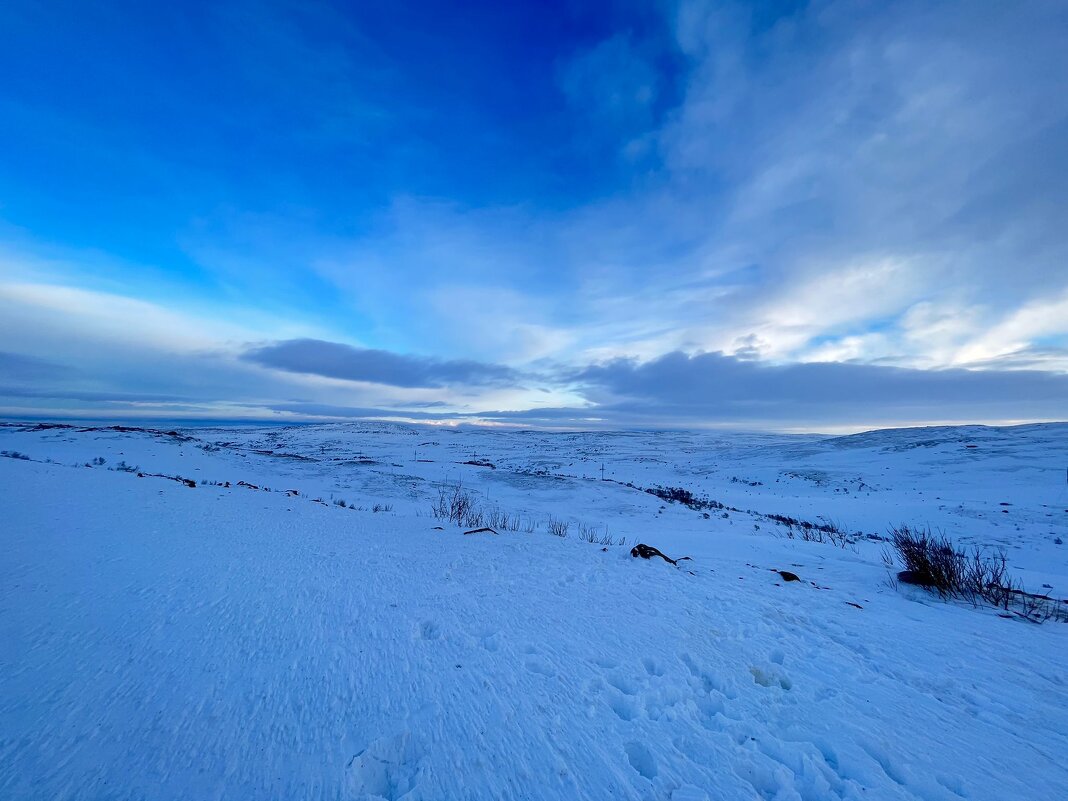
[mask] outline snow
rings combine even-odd
[[[900,522],[936,525],[959,541],[1005,547],[1012,570],[1032,589],[1068,597],[1068,517],[1068,425],[904,430],[840,438],[645,432],[568,434],[356,424],[166,431],[1,426],[0,449],[30,456],[0,462],[0,798],[608,799],[987,799],[1068,797],[1068,625],[1031,624],[886,583],[881,541],[863,539],[852,549],[788,538],[766,513],[835,520],[846,530],[878,535]],[[429,514],[439,486],[460,483],[486,506],[517,513],[535,529],[469,535]],[[640,491],[655,485],[685,488],[743,511],[695,511]],[[629,557],[636,541],[691,559],[679,567]],[[591,544],[578,538],[580,524],[627,540],[626,546]],[[122,461],[145,472],[195,479],[197,486],[113,469]],[[566,539],[547,534],[548,515],[571,523]],[[799,574],[801,582],[783,582],[779,569]]]

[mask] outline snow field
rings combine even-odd
[[[470,535],[427,516],[423,497],[409,498],[410,479],[379,471],[344,491],[351,503],[393,498],[397,511],[383,515],[329,506],[328,464],[283,460],[257,463],[226,450],[175,456],[174,444],[130,433],[107,441],[155,472],[172,472],[175,463],[233,483],[229,489],[58,464],[0,458],[0,778],[0,798],[298,798],[948,799],[1063,798],[1068,787],[1068,641],[1065,626],[1034,626],[886,586],[875,546],[849,550],[775,537],[734,519],[710,519],[620,488],[486,470],[470,485],[500,501],[595,520],[624,497],[634,530],[612,519],[612,530],[691,557],[681,568],[543,532]],[[92,459],[104,440],[67,434],[49,455]],[[303,472],[302,497],[235,486],[240,478],[281,491]],[[48,455],[47,442],[7,436],[33,457]],[[772,569],[794,570],[804,580],[785,584]],[[1029,515],[1043,514],[1041,503],[1019,503]]]

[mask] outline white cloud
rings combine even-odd
[[[32,331],[37,336],[49,333],[55,338],[82,337],[119,342],[126,346],[181,352],[216,348],[227,341],[237,342],[254,338],[254,332],[217,319],[188,315],[154,303],[118,295],[59,285],[6,283],[0,285],[0,304],[5,308],[7,335],[16,335],[18,318],[33,318]]]
[[[963,364],[988,361],[1006,357],[1029,348],[1036,341],[1047,337],[1068,335],[1068,288],[1058,296],[1035,300],[1009,314],[983,333],[973,338],[961,347],[955,357],[956,363]],[[1068,364],[1062,363],[1060,368],[1068,373]]]

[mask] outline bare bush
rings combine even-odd
[[[606,525],[603,534],[595,527],[580,523],[578,533],[579,539],[594,544],[605,546],[622,546],[626,544],[626,537],[621,537],[617,540],[610,535]]]
[[[891,549],[884,552],[883,560],[891,574],[894,583],[895,555],[905,569],[896,574],[896,581],[917,585],[938,593],[941,597],[962,599],[976,605],[985,603],[1033,622],[1043,622],[1051,619],[1068,622],[1068,609],[1062,601],[1024,591],[1017,580],[1008,573],[1005,553],[1000,549],[986,549],[975,547],[969,552],[956,546],[944,533],[903,525],[890,530]]]
[[[944,597],[960,595],[964,589],[964,575],[967,558],[964,552],[956,550],[949,538],[942,534],[934,534],[928,530],[918,529],[914,530],[904,525],[891,529],[891,543],[905,569],[899,577],[902,581],[919,585],[937,592]]]
[[[473,502],[470,494],[463,490],[462,484],[458,484],[450,490],[446,487],[439,488],[437,501],[432,505],[432,511],[435,517],[459,524],[470,512]]]
[[[474,495],[463,488],[462,484],[439,487],[437,497],[431,506],[431,515],[440,520],[445,520],[468,529],[489,528],[499,532],[504,531],[534,533],[539,526],[534,518],[493,507],[487,508],[480,505]],[[614,539],[608,534],[607,527],[602,535],[594,529],[582,525],[580,536],[588,541],[603,545],[625,545],[625,538]],[[570,522],[550,516],[546,529],[551,534],[562,538],[569,536]]]
[[[691,491],[684,488],[656,486],[643,490],[648,494],[673,503],[679,503],[697,511],[708,509],[719,510],[727,508],[723,503],[705,497],[696,495]]]
[[[485,525],[485,513],[475,502],[471,494],[464,490],[461,483],[452,488],[443,487],[439,488],[438,500],[432,505],[431,510],[435,517],[468,528],[477,528]]]
[[[519,514],[509,513],[496,507],[486,512],[485,516],[488,526],[498,531],[511,531],[515,532],[526,529],[529,533],[534,530],[533,523],[531,520],[529,527],[526,527],[522,518]]]
[[[790,539],[796,538],[808,542],[824,543],[843,548],[856,548],[856,536],[850,534],[836,522],[823,517],[818,518],[818,522],[813,522],[776,514],[769,514],[764,517],[786,528],[785,536]]]
[[[548,522],[547,529],[550,534],[560,537],[567,537],[568,535],[570,524],[566,521],[554,518],[550,515]]]

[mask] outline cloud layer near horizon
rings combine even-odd
[[[0,352],[6,380],[0,387],[6,414],[22,417],[43,405],[57,415],[102,417],[150,415],[168,417],[330,419],[388,418],[433,422],[490,422],[561,427],[668,427],[713,425],[796,430],[836,430],[929,422],[1013,422],[1060,419],[1068,407],[1068,374],[1034,370],[919,369],[844,362],[773,364],[720,352],[692,354],[675,351],[647,361],[622,358],[581,366],[543,364],[536,375],[493,364],[442,360],[354,347],[339,343],[307,338],[244,346],[233,352],[205,352],[170,358],[173,378],[141,383],[149,391],[123,392],[121,379],[100,364],[86,369]],[[536,386],[541,398],[531,404],[529,387]]]
[[[292,339],[255,347],[242,354],[241,359],[279,370],[352,381],[375,383],[404,388],[438,388],[446,386],[458,386],[514,383],[517,376],[514,370],[500,365],[485,364],[468,360],[445,360],[397,354],[382,350],[352,347],[344,344],[313,339]]]

